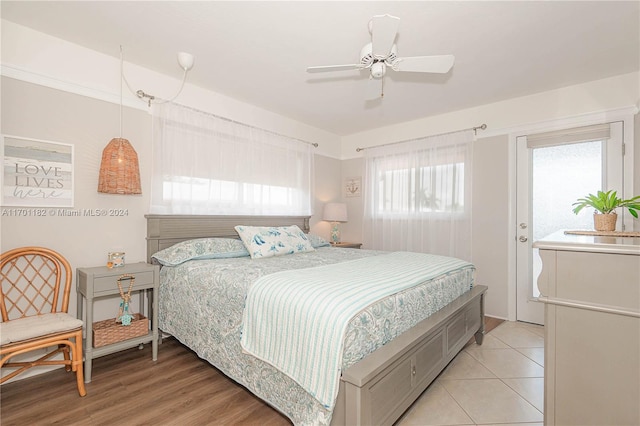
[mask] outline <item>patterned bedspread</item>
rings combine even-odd
[[[239,258],[189,261],[175,267],[164,267],[161,272],[161,281],[159,293],[159,325],[162,330],[173,335],[203,358],[289,417],[296,424],[314,424],[325,425],[330,423],[332,410],[324,406],[292,379],[269,364],[243,352],[240,344],[244,306],[248,290],[258,278],[281,271],[314,267],[385,254],[377,251],[343,249],[324,247],[313,252],[255,260]],[[473,267],[451,272],[397,293],[371,305],[357,314],[347,325],[341,366],[343,370],[469,290],[473,282]]]
[[[292,378],[330,410],[334,407],[339,383],[345,331],[349,321],[361,311],[381,300],[416,285],[427,282],[444,274],[454,274],[463,269],[474,267],[469,263],[455,258],[419,253],[395,252],[372,258],[365,258],[337,264],[306,269],[284,271],[261,277],[249,289],[244,312],[241,345],[245,351],[273,365]]]

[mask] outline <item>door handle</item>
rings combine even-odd
[[[520,236],[519,239],[520,242],[525,242],[529,239],[525,236]]]

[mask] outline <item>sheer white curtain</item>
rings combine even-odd
[[[173,103],[153,105],[153,162],[151,204],[150,212],[165,214],[222,214],[245,215],[312,215],[313,146],[308,143],[222,118]]]
[[[363,241],[368,248],[392,251],[413,251],[451,256],[471,261],[471,200],[472,154],[474,134],[471,130],[428,137],[400,143],[365,149],[365,167]]]

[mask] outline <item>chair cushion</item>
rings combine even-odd
[[[83,326],[83,321],[72,316],[66,313],[51,313],[40,315],[27,317],[0,323],[0,345],[2,345],[35,338],[46,335],[71,330]]]

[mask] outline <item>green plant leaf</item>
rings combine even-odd
[[[626,207],[634,217],[637,217],[637,210],[640,210],[640,196],[633,197],[627,200],[623,200],[619,198],[615,190],[604,191],[598,190],[595,195],[590,193],[586,197],[577,199],[575,203],[572,204],[574,213],[577,214],[585,207],[591,207],[598,212],[604,214],[609,214],[613,212],[619,207],[624,208]]]

